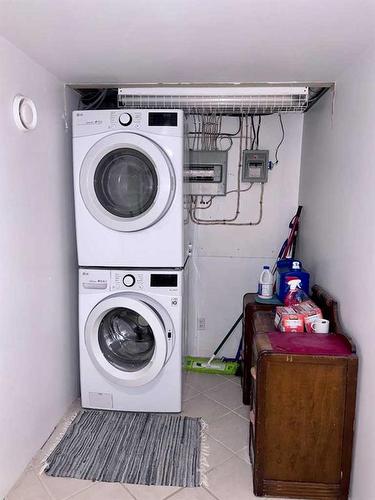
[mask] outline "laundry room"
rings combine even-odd
[[[275,498],[370,500],[375,497],[373,397],[375,319],[370,301],[375,263],[375,232],[370,219],[374,210],[372,157],[374,102],[369,97],[375,82],[375,4],[370,0],[321,1],[177,0],[121,0],[0,0],[0,129],[2,278],[1,282],[2,332],[0,339],[0,498],[7,500],[211,500]]]

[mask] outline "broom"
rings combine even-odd
[[[231,335],[243,317],[243,312],[241,314],[223,339],[210,358],[187,356],[185,358],[185,370],[190,371],[205,373],[220,374],[235,375],[239,368],[239,361],[232,361],[215,358],[218,353]]]

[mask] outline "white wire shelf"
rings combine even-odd
[[[141,89],[127,88],[120,88],[118,92],[118,107],[132,109],[182,109],[188,113],[245,114],[264,114],[282,112],[304,112],[308,105],[308,87],[294,88],[256,88],[238,89],[227,88],[218,90],[219,89],[195,88],[184,89],[184,94],[180,93],[182,88],[159,88],[151,89],[146,87]],[[243,91],[239,95],[238,91]]]

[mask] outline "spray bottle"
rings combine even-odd
[[[301,280],[297,278],[291,278],[287,281],[289,288],[284,300],[284,305],[287,306],[292,306],[300,303],[301,301]]]

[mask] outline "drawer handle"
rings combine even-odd
[[[255,414],[254,410],[251,410],[250,413],[250,421],[255,427]]]
[[[251,368],[250,372],[253,379],[256,380],[256,367],[255,366],[251,367]]]

